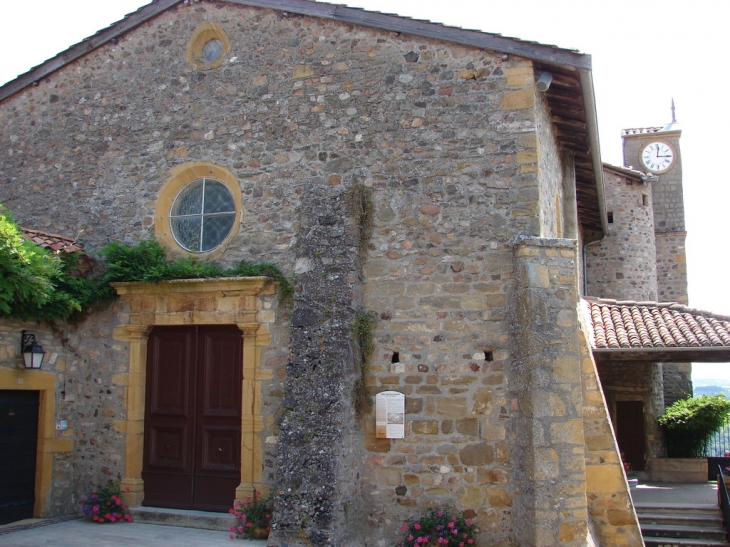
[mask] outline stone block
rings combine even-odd
[[[468,466],[482,466],[491,464],[494,460],[494,450],[492,446],[485,442],[480,443],[471,444],[461,449],[459,455],[461,463]]]
[[[501,106],[502,110],[518,110],[530,108],[534,107],[534,92],[532,88],[517,90],[503,94],[501,98]]]
[[[507,472],[501,469],[490,469],[479,468],[477,471],[477,479],[480,484],[499,483],[504,483],[508,482],[508,476]]]
[[[463,435],[474,436],[478,436],[479,432],[479,424],[477,419],[473,418],[464,418],[462,419],[456,420],[456,428],[457,432]]]
[[[498,487],[486,487],[486,494],[488,502],[491,507],[511,507],[513,504],[512,497],[508,494],[504,488]]]
[[[438,398],[437,405],[439,415],[446,417],[461,417],[465,416],[467,407],[466,402],[467,401],[465,397],[449,397],[443,396]]]
[[[417,434],[430,435],[434,435],[438,434],[439,430],[438,422],[435,420],[415,420],[411,422],[411,429],[412,433]]]

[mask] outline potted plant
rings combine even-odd
[[[80,502],[83,513],[94,521],[99,523],[114,522],[133,522],[132,516],[130,515],[126,506],[121,500],[120,479],[108,479],[106,486],[95,492],[90,492],[86,498],[82,498]]]
[[[405,534],[405,539],[398,543],[396,547],[422,547],[426,546],[451,547],[467,547],[475,545],[475,537],[479,530],[470,518],[466,518],[466,513],[461,513],[456,516],[451,516],[450,511],[443,509],[431,509],[421,517],[404,524],[400,528]]]
[[[230,539],[267,539],[271,528],[270,523],[273,510],[273,502],[270,497],[261,497],[261,492],[256,492],[256,496],[253,499],[249,498],[244,502],[236,502],[233,508],[228,511],[235,515],[237,520],[237,525],[231,528]]]

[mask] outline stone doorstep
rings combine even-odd
[[[221,531],[229,532],[231,527],[235,526],[236,522],[235,516],[227,513],[220,513],[192,510],[173,509],[167,508],[145,507],[141,507],[130,508],[129,511],[135,522],[141,523]]]
[[[703,539],[719,541],[724,541],[726,537],[726,532],[724,528],[708,528],[692,526],[676,525],[643,525],[642,523],[641,528],[642,535],[646,538],[653,537],[696,539]]]
[[[646,547],[728,547],[730,544],[724,541],[718,541],[698,539],[672,538],[650,537],[645,537],[644,542]]]
[[[688,504],[666,503],[661,504],[653,503],[634,503],[635,512],[639,515],[645,513],[680,514],[688,514],[703,515],[710,514],[715,515],[719,514],[719,507],[715,504],[708,503],[702,504]]]
[[[723,520],[719,513],[714,512],[706,514],[666,513],[638,512],[637,514],[640,524],[671,525],[677,525],[703,527],[710,528],[719,528],[723,526]]]

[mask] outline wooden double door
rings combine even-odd
[[[236,488],[240,483],[242,360],[242,333],[235,325],[227,326],[191,326],[155,327],[150,334],[148,344],[143,471],[145,498],[142,505],[162,507],[211,511],[226,511],[233,506]]]

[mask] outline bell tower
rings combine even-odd
[[[665,126],[622,130],[624,165],[630,165],[653,176],[651,180],[656,252],[657,298],[658,302],[677,302],[688,306],[688,287],[685,242],[687,233],[685,223],[680,145],[681,130],[676,120],[674,101],[672,100],[672,121]],[[678,400],[692,396],[691,363],[661,363],[665,407]]]
[[[656,245],[658,301],[688,304],[688,293],[685,242],[686,236],[680,144],[681,130],[676,121],[674,102],[672,100],[672,122],[662,127],[627,129],[622,131],[624,158],[624,165],[652,174],[656,177],[652,182],[652,199]]]

